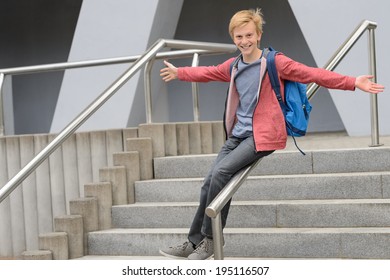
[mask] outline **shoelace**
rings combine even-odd
[[[204,250],[203,249],[207,252],[209,252],[212,244],[213,243],[206,239],[204,239],[198,246],[195,250],[194,252],[197,253],[200,251]]]
[[[182,245],[178,245],[174,247],[170,247],[170,248],[175,249],[185,249],[188,245],[189,242],[188,241],[184,242]]]

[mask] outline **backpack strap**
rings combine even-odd
[[[276,95],[276,97],[279,103],[284,116],[286,116],[287,108],[287,107],[281,96],[280,85],[278,77],[278,73],[276,67],[275,61],[275,57],[278,52],[273,49],[270,47],[266,57],[267,61],[267,69],[272,87],[273,88]],[[298,150],[304,155],[306,155],[297,145],[295,137],[291,134],[292,137],[295,145]],[[293,131],[291,126],[290,125],[287,121],[285,121],[286,127],[291,131]]]
[[[273,88],[279,103],[284,115],[286,114],[287,109],[285,104],[282,98],[281,93],[279,80],[275,62],[275,57],[278,52],[270,48],[270,50],[267,55],[267,68],[272,87]]]

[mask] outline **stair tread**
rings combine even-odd
[[[358,171],[360,172],[352,172],[330,173],[326,173],[304,174],[293,174],[271,175],[249,175],[246,179],[270,179],[268,178],[277,179],[301,178],[312,177],[326,178],[339,177],[348,177],[353,176],[360,177],[358,176],[390,175],[390,171],[372,171],[364,172]],[[141,184],[143,183],[158,182],[165,182],[198,181],[203,181],[205,177],[187,177],[185,178],[159,178],[148,180],[136,181]]]
[[[318,233],[325,233],[334,234],[341,233],[345,234],[352,233],[390,233],[390,227],[342,227],[338,228],[225,228],[224,231],[225,234],[243,234],[247,233],[252,234],[266,234],[270,233],[274,234],[289,233],[313,234]],[[119,228],[115,228],[111,229],[103,230],[88,233],[91,234],[187,234],[189,229],[187,228]]]
[[[140,256],[124,255],[88,255],[78,258],[74,259],[77,260],[172,260],[166,256],[160,255]],[[224,260],[249,260],[266,259],[270,259],[270,258],[248,257],[242,256],[244,257],[229,257],[229,256],[224,258]]]
[[[363,151],[382,150],[388,150],[389,148],[388,146],[384,146],[374,147],[374,150],[372,147],[368,146],[366,147],[353,147],[349,148],[349,147],[345,148],[345,147],[334,148],[312,149],[308,149],[304,152],[337,152],[360,151],[365,152]],[[168,159],[181,158],[190,158],[211,157],[216,157],[218,153],[211,153],[207,154],[198,154],[176,155],[173,156],[155,157],[159,159],[162,158]],[[301,155],[300,151],[294,150],[289,150],[283,149],[285,150],[277,150],[272,154],[288,154]]]
[[[318,199],[308,200],[310,199],[302,200],[271,200],[249,201],[232,201],[231,205],[287,205],[285,204],[294,205],[322,205],[329,204],[333,205],[342,204],[390,204],[390,199],[386,198],[375,198],[373,199]],[[118,205],[112,206],[115,208],[126,208],[149,207],[172,207],[193,206],[197,206],[199,202],[138,202],[134,204]]]

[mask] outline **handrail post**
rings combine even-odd
[[[379,142],[379,132],[378,109],[378,99],[377,94],[370,94],[370,100],[371,122],[371,147],[382,146]],[[369,52],[369,74],[373,76],[373,81],[377,83],[376,72],[376,61],[375,38],[375,31],[372,27],[368,29]]]
[[[197,82],[192,82],[192,90],[193,108],[194,122],[198,122],[199,120],[199,100],[198,102],[199,87]],[[199,65],[199,54],[195,52],[193,56],[192,67],[195,67]]]
[[[0,136],[4,136],[5,134],[5,124],[4,120],[3,95],[3,88],[5,77],[4,73],[0,73]]]
[[[224,259],[223,246],[223,239],[221,213],[219,212],[215,218],[211,219],[212,227],[213,238],[214,254],[214,259],[217,260],[222,260]]]
[[[151,125],[152,121],[152,102],[151,83],[151,70],[154,63],[155,58],[152,59],[146,63],[146,65],[144,69],[144,83],[145,101],[146,119],[146,123]]]
[[[222,191],[218,194],[205,210],[207,216],[211,218],[213,237],[214,255],[214,259],[222,260],[224,258],[223,253],[223,239],[221,215],[221,211],[228,201],[229,201],[249,175],[252,170],[258,165],[262,158],[248,166],[243,168],[234,175],[226,185]]]

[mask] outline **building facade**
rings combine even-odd
[[[42,0],[33,1],[23,0],[4,0],[0,6],[0,35],[4,40],[0,47],[0,68],[4,68],[72,61],[79,61],[139,55],[160,38],[225,43],[232,43],[227,28],[230,18],[237,10],[261,7],[266,21],[261,47],[272,46],[292,58],[314,67],[322,67],[360,23],[366,19],[377,22],[376,36],[377,80],[387,86],[389,68],[386,51],[390,44],[390,39],[386,36],[390,23],[385,13],[390,5],[386,0],[363,1],[337,0],[325,1],[283,0],[263,1],[245,0],[239,1],[213,0],[150,0],[142,1],[68,0],[64,1]],[[3,105],[6,134],[56,133],[60,131],[124,72],[130,66],[123,64],[44,73],[6,77],[3,92]],[[361,92],[347,92],[321,89],[312,100],[314,108],[311,117],[309,132],[345,131],[352,136],[370,135],[370,96]],[[94,130],[131,127],[145,122],[145,102],[142,70],[139,72],[80,128],[80,130]],[[176,81],[164,85],[157,72],[163,66],[161,61],[156,61],[153,71],[152,90],[153,122],[171,122],[192,121],[192,101],[190,84]],[[222,120],[227,85],[223,83],[200,84],[200,120]],[[335,71],[348,75],[368,74],[369,67],[367,35],[363,35],[350,52],[337,67]],[[389,112],[386,108],[390,98],[385,92],[378,97],[380,134],[385,135],[390,134]],[[232,55],[201,56],[200,65],[217,64]],[[178,66],[191,64],[190,58],[171,61]]]

